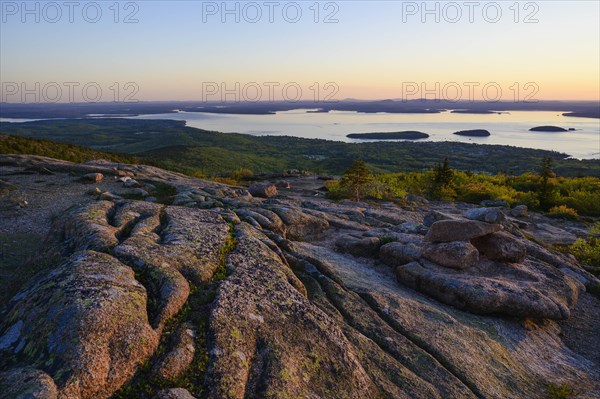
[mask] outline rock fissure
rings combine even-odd
[[[474,383],[467,378],[458,368],[440,354],[435,351],[421,339],[402,327],[400,324],[391,319],[383,312],[379,308],[377,304],[373,302],[369,296],[363,294],[361,296],[366,303],[392,328],[430,356],[434,358],[437,362],[456,378],[476,396],[480,399],[485,399],[486,397],[477,387]]]

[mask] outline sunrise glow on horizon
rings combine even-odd
[[[600,100],[600,3],[596,1],[481,2],[471,10],[462,2],[428,2],[427,9],[421,9],[423,2],[378,1],[300,2],[273,2],[279,5],[271,10],[259,1],[253,9],[240,2],[220,2],[162,1],[99,3],[101,16],[84,1],[75,9],[45,9],[42,2],[26,2],[28,9],[21,9],[23,3],[2,1],[2,19],[0,41],[0,76],[2,84],[2,102],[20,102],[22,98],[15,88],[41,91],[51,81],[65,88],[65,83],[76,83],[75,97],[81,99],[81,87],[92,82],[103,89],[102,101],[111,101],[117,94],[119,99],[135,91],[135,99],[143,101],[190,100],[219,100],[221,92],[207,97],[207,82],[240,93],[246,86],[248,97],[256,97],[253,85],[262,86],[261,101],[286,99],[282,88],[294,85],[286,95],[295,98],[299,86],[302,100],[321,99],[330,95],[335,99],[439,98],[443,99],[520,101],[527,100]],[[134,82],[136,90],[125,86]]]

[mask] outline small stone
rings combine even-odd
[[[292,187],[290,182],[286,181],[279,181],[275,183],[275,186],[279,188],[287,189],[291,189]]]
[[[102,173],[90,173],[82,176],[81,179],[82,181],[89,182],[97,183],[103,180],[104,176]]]
[[[134,173],[122,170],[116,169],[115,168],[115,173],[117,176],[126,177],[133,177],[134,175]]]
[[[153,196],[150,196],[143,199],[147,202],[157,202],[158,200],[157,198]]]
[[[257,197],[265,198],[269,198],[273,197],[277,195],[277,187],[271,184],[257,183],[250,186],[248,190],[252,196]]]
[[[97,187],[96,187],[93,189],[88,191],[88,194],[91,195],[101,195],[102,193],[102,191]]]
[[[528,212],[528,207],[525,205],[516,205],[511,211],[511,215],[514,217],[523,217],[527,216]]]
[[[103,200],[114,201],[112,200],[120,199],[121,197],[117,195],[110,192],[104,192],[100,194],[100,199]]]
[[[141,187],[141,184],[135,180],[134,179],[130,179],[126,181],[125,181],[123,185],[127,188],[137,188]]]

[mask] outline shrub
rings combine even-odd
[[[580,190],[570,191],[566,197],[561,197],[559,200],[568,206],[575,209],[580,213],[592,216],[600,216],[600,191],[596,192],[591,192],[584,189],[578,189]]]
[[[254,175],[253,171],[247,168],[240,168],[231,173],[231,178],[237,181],[244,180],[248,179],[253,177]]]
[[[230,185],[235,186],[239,184],[240,183],[236,180],[232,178],[222,177],[214,177],[210,179],[210,180],[215,182]]]
[[[569,251],[582,263],[595,268],[600,268],[600,221],[590,230],[589,236],[585,239],[581,238],[577,240],[569,247]]]
[[[196,178],[202,179],[206,179],[207,177],[207,175],[203,172],[205,171],[200,170],[196,170],[191,172],[190,171],[189,175]]]
[[[539,200],[537,194],[534,192],[520,192],[518,191],[515,197],[515,203],[522,204],[526,205],[529,209],[539,209]]]
[[[428,184],[430,177],[430,172],[423,173],[403,173],[394,175],[398,178],[398,184],[402,186],[405,191],[412,194],[421,196],[425,196],[427,193]]]
[[[339,200],[350,197],[348,191],[344,188],[339,180],[329,180],[325,182],[325,187],[327,190],[326,197],[333,200]]]
[[[557,385],[551,384],[547,386],[547,391],[551,399],[566,399],[570,398],[574,394],[573,389],[569,386],[565,384]]]
[[[556,218],[562,218],[574,220],[578,219],[578,214],[576,210],[565,205],[558,205],[560,206],[555,206],[551,208],[550,208],[548,216]]]
[[[376,199],[392,201],[404,198],[407,193],[398,177],[393,175],[386,174],[384,175],[377,175],[373,180],[368,183],[366,190],[367,195]]]
[[[511,204],[516,203],[517,193],[512,187],[497,185],[490,182],[474,182],[472,183],[467,183],[458,187],[457,188],[457,200],[467,202],[478,203],[484,200],[503,200]]]

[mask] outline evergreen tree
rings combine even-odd
[[[539,188],[537,193],[540,206],[543,210],[548,210],[553,204],[553,199],[555,195],[555,184],[550,180],[556,177],[556,174],[552,171],[553,163],[553,159],[549,157],[544,157],[541,162],[540,177],[540,183]]]
[[[451,199],[455,193],[454,192],[454,171],[450,168],[448,159],[446,156],[442,165],[437,161],[433,168],[433,179],[430,196],[435,199]]]
[[[352,194],[352,200],[360,201],[364,196],[367,190],[369,183],[374,179],[365,162],[361,160],[357,160],[352,164],[351,168],[346,171],[342,180],[342,185],[348,188]]]

